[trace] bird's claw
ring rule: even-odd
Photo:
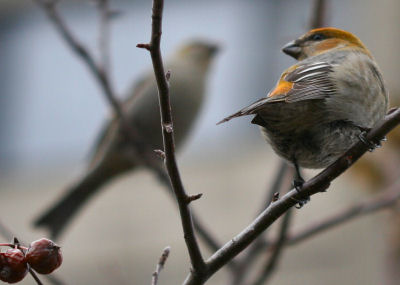
[[[298,193],[300,193],[303,185],[305,181],[300,177],[293,180],[293,186]],[[296,209],[300,209],[301,208],[307,203],[310,201],[310,197],[308,195],[305,199],[299,200],[296,199],[296,202],[299,204],[295,206]]]
[[[295,188],[298,193],[300,193],[302,187],[305,181],[303,178],[299,177],[295,179],[294,179],[292,184],[294,188]]]
[[[301,200],[297,200],[298,204],[296,205],[295,206],[296,209],[300,209],[306,204],[310,201],[310,196],[305,197],[307,198]]]
[[[387,140],[386,137],[382,138],[383,139],[377,142],[369,140],[366,137],[367,133],[366,131],[362,131],[359,136],[359,139],[369,148],[368,151],[371,152],[378,148],[382,147],[381,141],[385,141]]]

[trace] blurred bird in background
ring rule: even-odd
[[[383,118],[388,109],[388,96],[382,76],[376,63],[370,52],[358,38],[349,32],[334,28],[319,28],[310,31],[304,35],[288,44],[283,48],[283,52],[300,61],[287,69],[281,76],[276,86],[268,95],[236,113],[224,119],[220,123],[245,115],[256,115],[251,122],[260,126],[263,134],[276,153],[294,165],[296,170],[296,177],[293,185],[299,190],[304,181],[299,172],[299,167],[312,168],[323,168],[331,164],[355,143],[361,139],[367,144],[373,147],[380,142],[369,142],[365,140],[364,134]],[[306,202],[302,201],[300,206]]]
[[[119,122],[115,118],[106,123],[94,147],[94,151],[87,171],[81,179],[64,193],[61,198],[35,221],[35,226],[48,228],[52,238],[56,239],[63,231],[71,220],[84,205],[107,183],[121,174],[135,169],[141,164],[132,157],[132,142],[121,135]],[[174,121],[174,130],[176,146],[179,147],[190,132],[204,100],[208,72],[218,48],[215,44],[205,41],[193,41],[181,47],[165,64],[166,69],[171,70],[170,86],[171,102]],[[153,149],[162,149],[162,140],[160,114],[158,102],[158,91],[152,69],[137,83],[130,89],[127,99],[123,102],[122,106],[126,121],[139,131],[141,138]]]

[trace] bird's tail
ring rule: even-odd
[[[271,102],[271,98],[269,97],[265,98],[262,98],[258,100],[250,105],[231,115],[218,122],[217,125],[221,124],[230,120],[237,117],[249,115],[254,114],[261,108],[266,104],[269,102]]]
[[[51,239],[57,239],[63,232],[74,217],[79,211],[90,199],[94,195],[110,180],[116,176],[111,173],[110,175],[110,169],[106,169],[100,164],[87,173],[79,182],[67,190],[64,194],[52,207],[47,210],[37,219],[33,222],[35,227],[43,227],[48,228]]]

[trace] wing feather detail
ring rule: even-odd
[[[285,94],[284,99],[285,102],[290,103],[307,100],[323,99],[333,95],[336,91],[336,87],[329,74],[333,71],[334,65],[324,62],[319,62],[311,65],[307,64],[301,65],[292,72],[286,75],[284,79],[290,82],[294,82],[293,87],[289,92]]]
[[[313,63],[305,63],[296,65],[283,73],[275,88],[269,92],[266,98],[262,98],[248,106],[218,122],[217,125],[237,117],[248,115],[255,114],[267,104],[281,102],[292,103],[307,100],[323,99],[332,96],[336,93],[336,87],[329,74],[333,71],[334,65],[326,62],[317,62]]]

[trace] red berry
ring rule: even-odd
[[[42,238],[31,243],[28,250],[26,254],[26,260],[33,269],[37,272],[41,274],[48,274],[52,272],[60,266],[62,262],[62,256],[61,251],[59,246],[58,246],[52,241],[45,238]]]
[[[24,254],[18,249],[9,249],[4,253],[0,253],[0,280],[9,283],[15,283],[21,281],[25,277],[28,272],[28,267],[25,258]]]

